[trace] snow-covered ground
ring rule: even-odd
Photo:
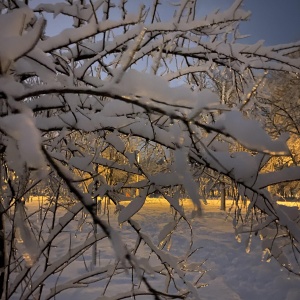
[[[261,299],[268,300],[300,300],[300,278],[288,273],[285,269],[281,269],[277,262],[273,260],[269,262],[262,261],[262,252],[259,237],[253,236],[250,253],[246,253],[245,236],[240,243],[236,241],[231,218],[224,212],[220,211],[220,202],[212,199],[204,208],[204,214],[192,220],[194,240],[193,248],[200,248],[194,255],[194,261],[204,262],[203,269],[207,271],[201,279],[204,287],[199,290],[202,299],[209,300],[219,299],[224,300],[257,300]],[[157,241],[157,237],[160,231],[172,218],[169,205],[166,201],[158,199],[148,199],[143,207],[133,218],[140,223],[145,232],[151,236]],[[74,223],[70,225],[63,236],[56,242],[57,246],[52,253],[58,258],[68,251],[70,243],[75,244],[85,237],[84,233],[88,226],[81,223],[79,215]],[[48,281],[49,288],[56,282],[57,286],[81,274],[91,267],[91,255],[85,254],[58,276],[52,276]],[[99,283],[93,284],[87,289],[72,289],[61,293],[54,299],[105,299],[101,296],[106,282],[100,282],[101,287],[99,291]],[[170,251],[177,255],[183,255],[190,243],[189,228],[183,221],[173,236]],[[113,252],[108,242],[98,242],[97,268],[113,260]],[[127,290],[131,279],[131,274],[123,275],[112,282],[104,295],[108,296],[114,293]],[[125,243],[130,247],[134,245],[133,233],[128,225],[124,224],[120,230]],[[109,222],[118,229],[116,214],[114,214],[114,207],[110,205]],[[192,210],[192,205],[186,201],[185,205],[189,214]],[[151,279],[159,285],[159,279],[155,277]],[[153,296],[144,296],[143,299],[153,299]],[[35,202],[28,207],[31,209],[36,206]],[[146,251],[140,255],[147,255]],[[17,293],[14,299],[18,299]]]
[[[241,244],[236,241],[231,219],[226,217],[225,213],[219,210],[220,205],[220,201],[210,201],[206,207],[203,216],[194,219],[192,223],[194,232],[195,244],[202,248],[196,253],[199,260],[206,260],[205,267],[208,271],[203,277],[203,281],[209,285],[199,290],[204,300],[222,299],[227,300],[239,299],[244,300],[262,299],[279,300],[295,300],[300,299],[300,279],[288,274],[287,271],[281,269],[276,262],[272,260],[268,263],[262,261],[262,253],[260,241],[258,237],[254,237],[252,242],[251,251],[247,254],[245,250],[246,246],[242,239]],[[152,229],[154,232],[163,225],[163,214],[166,209],[164,201],[153,201],[152,203],[148,201],[139,214],[145,223],[152,219],[151,224],[155,224]],[[173,247],[179,252],[183,246],[182,239],[187,235],[185,231],[179,229],[177,238],[173,243]]]

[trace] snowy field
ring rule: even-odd
[[[216,200],[211,200],[204,208],[204,214],[192,220],[194,240],[193,248],[200,248],[195,252],[193,260],[197,262],[203,262],[203,276],[201,280],[203,287],[199,291],[202,300],[214,300],[218,299],[225,300],[300,300],[300,278],[288,273],[285,269],[281,269],[273,259],[269,262],[262,261],[262,252],[259,237],[253,237],[250,253],[246,253],[245,248],[246,237],[242,236],[241,243],[236,241],[232,224],[232,219],[219,209],[221,203]],[[50,277],[46,283],[45,290],[50,295],[50,287],[63,288],[71,280],[88,270],[100,268],[114,260],[113,252],[108,241],[98,241],[97,258],[97,264],[93,268],[91,262],[91,249],[81,256],[70,266],[60,273]],[[103,280],[91,285],[86,289],[70,289],[58,294],[55,299],[70,299],[74,300],[85,299],[109,299],[111,295],[129,290],[131,285],[131,274],[120,274],[110,282],[108,288],[104,290],[108,280]],[[158,199],[148,199],[143,207],[133,219],[139,222],[146,232],[156,241],[159,233],[163,226],[172,220],[169,206],[166,201]],[[70,244],[72,248],[77,243],[84,240],[90,229],[89,218],[84,221],[88,222],[84,224],[81,213],[69,226],[64,235],[59,238],[51,255],[57,258],[67,254]],[[185,254],[190,242],[189,228],[183,221],[177,229],[172,238],[170,249],[172,253],[180,256]],[[113,205],[109,205],[109,222],[122,233],[123,240],[129,247],[134,246],[135,239],[129,226],[124,224],[122,228],[119,227]],[[32,202],[28,207],[28,211],[35,210],[38,206],[38,202]],[[192,205],[185,200],[185,206],[189,216],[192,210]],[[160,279],[154,274],[152,281],[160,286]],[[145,249],[145,253],[139,253],[140,256],[149,257],[149,251]],[[137,299],[153,299],[153,296],[144,296]],[[16,293],[13,299],[20,299],[20,295]],[[41,221],[37,218],[36,225],[40,227]],[[44,223],[51,222],[49,217]]]

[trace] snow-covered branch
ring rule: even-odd
[[[4,287],[3,298],[7,299],[20,292],[20,299],[52,297],[61,292],[99,282],[105,298],[107,289],[113,278],[132,272],[131,291],[117,292],[111,299],[153,294],[156,299],[200,297],[198,280],[189,281],[187,261],[192,253],[192,240],[183,259],[172,255],[170,251],[172,235],[181,221],[186,222],[192,238],[192,226],[179,200],[185,195],[192,200],[195,207],[194,215],[201,215],[205,194],[215,187],[231,183],[237,206],[234,224],[236,232],[242,232],[245,225],[264,237],[263,247],[285,267],[299,275],[300,244],[299,211],[278,205],[267,187],[288,181],[299,181],[299,168],[288,143],[289,135],[281,128],[276,136],[261,125],[272,102],[258,103],[258,95],[265,87],[267,71],[273,70],[298,73],[300,68],[300,60],[291,55],[300,43],[267,47],[261,42],[251,45],[242,43],[238,36],[238,23],[247,20],[251,14],[241,9],[242,0],[236,1],[226,10],[198,17],[196,1],[182,0],[179,6],[158,1],[132,9],[127,1],[69,1],[53,4],[41,4],[32,10],[26,4],[15,1],[6,6],[6,1],[1,1],[0,28],[0,91],[1,103],[0,126],[1,182],[3,189],[1,218],[8,221],[8,229],[4,236],[11,242],[6,251],[5,277],[0,284]],[[170,204],[175,213],[157,236],[159,246],[133,218],[140,211],[149,196],[154,194],[160,196]],[[87,272],[47,289],[44,285],[47,278],[58,277],[93,246],[93,260],[96,260],[97,244],[103,242],[108,238],[116,262],[90,270],[85,266]],[[90,229],[84,241],[73,244],[71,229],[69,251],[59,258],[53,258],[54,245],[60,243],[69,227],[76,222],[80,231],[85,224]],[[19,244],[15,249],[14,238],[23,221],[30,240],[38,244],[38,252],[33,253],[36,257],[29,266]],[[136,238],[134,247],[122,239],[122,232],[105,219],[105,214],[99,216],[99,206],[108,216],[109,201],[114,205],[120,224],[129,224]],[[18,208],[21,202],[36,195],[46,197],[50,204],[46,211],[41,204],[36,215],[21,218]],[[51,25],[61,19],[49,20],[49,14],[73,20],[73,28],[65,28],[63,22],[59,34],[51,34]],[[290,159],[281,170],[266,171],[269,160]],[[239,196],[245,197],[249,204],[241,228],[240,219]],[[152,286],[151,274],[164,277],[166,282],[163,288]],[[40,228],[35,228],[32,218],[38,214],[45,216]],[[297,115],[286,112],[293,127],[298,125]],[[147,246],[149,258],[138,257],[138,251]],[[292,249],[292,263],[289,256],[285,256],[278,249]],[[45,236],[45,225],[50,212],[52,222]],[[60,204],[66,210],[61,218],[57,217]],[[159,266],[152,266],[151,254],[155,254]],[[172,18],[164,18],[165,9],[172,10]],[[272,232],[273,243],[265,233],[266,228]],[[256,107],[264,107],[264,114],[256,111]],[[35,242],[33,233],[38,233],[39,238]],[[78,220],[80,213],[89,215]],[[122,200],[130,200],[126,207]],[[108,284],[103,287],[104,278]]]

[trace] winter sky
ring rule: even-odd
[[[246,42],[255,42],[259,40],[265,40],[266,44],[268,45],[300,41],[300,0],[244,0],[243,8],[252,12],[252,14],[249,21],[243,23],[240,28],[242,34],[248,34],[252,36]],[[222,10],[228,8],[235,0],[201,0],[199,3],[199,9],[205,11],[205,14],[216,9],[221,8]]]
[[[270,45],[300,41],[300,0],[244,0],[244,9],[253,13],[249,21],[243,23],[240,28],[241,34],[249,34],[251,37],[245,40],[246,43],[253,43],[259,40],[265,40],[265,45]],[[200,0],[198,3],[198,11],[203,16],[210,12],[214,11],[219,8],[223,10],[229,7],[235,0]],[[145,0],[129,0],[128,5],[133,13],[138,10],[140,2]],[[61,2],[60,0],[51,1],[43,0],[34,0],[30,2],[32,7],[34,7],[38,4],[48,2],[48,3]],[[62,28],[61,20],[57,21],[52,24],[57,28],[52,28],[54,34],[60,32]],[[164,4],[177,1],[161,0],[161,3]],[[65,26],[70,27],[72,23],[66,22]],[[168,11],[167,9],[163,12],[168,16]],[[147,0],[148,4],[153,1]]]
[[[300,0],[244,0],[244,8],[253,12],[252,13],[251,20],[246,24],[242,25],[241,30],[254,36],[250,39],[253,43],[256,40],[264,39],[267,44],[271,44],[288,43],[300,40]],[[219,0],[216,2],[232,2],[229,0]]]

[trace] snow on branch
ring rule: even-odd
[[[179,198],[190,197],[195,206],[192,216],[200,215],[208,193],[217,189],[219,194],[230,186],[237,208],[233,225],[238,233],[246,226],[250,226],[250,231],[261,232],[264,239],[263,248],[289,270],[299,275],[300,247],[299,211],[286,209],[277,203],[268,186],[299,180],[298,162],[287,142],[290,133],[280,128],[275,119],[272,125],[281,134],[274,135],[273,127],[267,126],[272,102],[264,103],[264,111],[258,111],[260,96],[265,91],[269,78],[265,75],[271,71],[299,72],[300,60],[291,55],[300,43],[267,47],[260,41],[252,45],[245,44],[239,37],[238,24],[249,18],[250,14],[241,8],[242,0],[236,1],[226,10],[212,13],[200,18],[195,1],[184,0],[177,6],[168,2],[148,1],[137,9],[130,6],[130,1],[66,1],[54,4],[48,3],[40,4],[32,10],[25,4],[14,1],[6,8],[5,0],[1,2],[0,27],[0,87],[1,107],[0,122],[1,178],[4,192],[3,205],[11,232],[19,232],[23,222],[30,241],[35,241],[32,232],[39,232],[36,246],[39,250],[29,264],[22,261],[33,246],[24,242],[25,249],[18,250],[19,258],[15,254],[13,233],[6,236],[11,242],[6,269],[7,278],[4,299],[19,291],[24,299],[33,295],[38,298],[51,297],[70,288],[84,286],[96,281],[109,280],[101,296],[106,297],[106,291],[113,277],[132,272],[139,283],[131,282],[133,291],[118,293],[110,299],[151,294],[157,299],[199,297],[200,279],[188,281],[186,263],[192,250],[192,240],[183,259],[170,253],[172,236],[180,222],[186,222],[192,239],[192,227]],[[86,274],[47,289],[43,284],[47,278],[66,269],[73,261],[93,247],[93,260],[96,260],[97,244],[109,238],[115,261],[97,269],[86,270]],[[170,204],[174,213],[157,236],[159,246],[134,219],[151,195],[158,195]],[[45,224],[51,212],[51,223],[44,237],[44,226],[37,230],[32,219],[20,218],[19,203],[36,195],[46,197],[49,205],[47,211],[40,204],[39,213]],[[78,226],[80,232],[85,225],[90,229],[85,240],[74,246],[70,235],[69,253],[53,261],[53,249],[74,221]],[[105,221],[110,215],[111,205],[115,206],[118,223],[132,228],[136,239],[134,246],[124,243],[122,230]],[[153,286],[149,273],[164,277],[165,285],[162,290]],[[240,196],[248,201],[245,217],[241,217],[239,202]],[[271,159],[277,160],[276,170],[267,173]],[[148,258],[137,256],[143,246],[150,253]],[[50,34],[54,21],[61,30],[58,34]],[[72,18],[74,28],[66,28],[64,21]],[[159,264],[154,267],[150,258],[153,252]],[[15,275],[12,265],[20,266],[19,274]],[[57,217],[60,208],[67,211],[62,217]],[[272,241],[265,233],[266,228],[272,232]],[[166,11],[173,12],[169,18],[165,15]],[[49,13],[58,18],[49,19]],[[285,256],[280,250],[291,253]]]

